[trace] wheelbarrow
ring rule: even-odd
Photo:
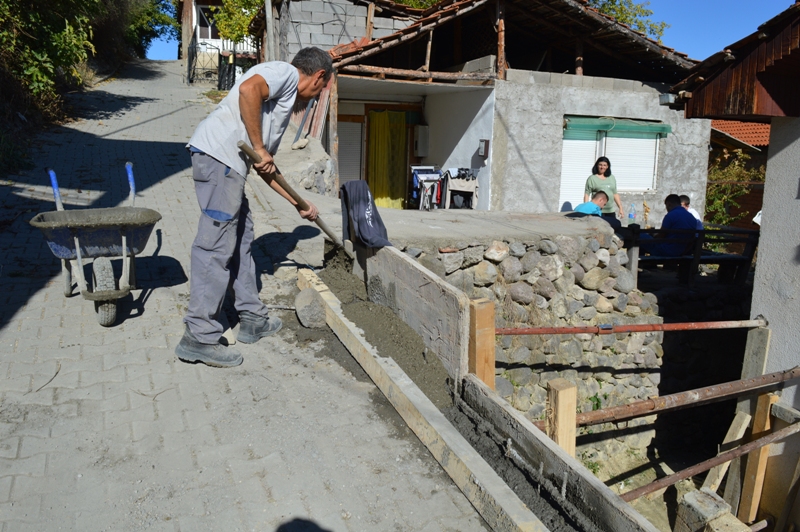
[[[61,260],[64,283],[64,296],[72,296],[74,274],[81,294],[85,299],[93,301],[99,324],[107,328],[115,323],[117,314],[117,300],[129,294],[136,284],[135,256],[144,249],[154,226],[163,217],[155,210],[134,207],[136,190],[131,162],[125,164],[130,190],[129,207],[64,210],[55,172],[48,170],[57,210],[37,214],[29,223],[41,230],[52,253]],[[122,272],[118,289],[111,262],[110,257],[122,257]],[[92,289],[88,287],[84,274],[84,262],[88,258],[92,258]]]

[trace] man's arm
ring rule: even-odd
[[[318,215],[318,210],[316,206],[307,200],[305,200],[308,205],[308,210],[302,211],[296,201],[280,185],[274,178],[277,173],[266,174],[268,173],[259,173],[260,176],[271,188],[288,201],[295,207],[302,218],[314,221]]]
[[[244,81],[239,88],[239,102],[240,114],[253,149],[263,160],[259,163],[254,163],[254,168],[259,174],[266,173],[271,174],[277,172],[272,155],[266,149],[263,143],[262,132],[262,103],[269,98],[270,90],[268,85],[263,77],[257,74]]]

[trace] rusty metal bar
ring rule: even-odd
[[[641,332],[665,331],[705,330],[716,329],[749,328],[763,327],[767,326],[767,321],[762,319],[754,320],[739,320],[704,322],[690,322],[659,324],[647,324],[619,325],[607,324],[596,326],[552,327],[510,328],[496,328],[496,335],[525,335],[574,334],[586,333],[593,334],[607,334]]]
[[[786,382],[800,378],[800,366],[788,370],[769,374],[749,379],[733,381],[707,387],[649,399],[632,403],[579,414],[575,417],[577,426],[588,426],[611,422],[616,422],[713,403],[740,396],[780,389],[784,386]],[[543,431],[544,423],[540,421],[534,424]]]
[[[693,466],[667,476],[641,487],[622,494],[621,498],[626,502],[630,502],[650,493],[670,486],[678,482],[708,470],[716,466],[729,461],[772,443],[784,439],[800,430],[800,422],[789,426],[758,439]]]

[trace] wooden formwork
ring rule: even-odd
[[[364,276],[371,299],[390,308],[422,337],[428,347],[435,353],[458,385],[460,399],[493,425],[497,432],[507,439],[522,458],[559,486],[566,480],[564,495],[571,504],[590,518],[600,529],[610,532],[658,531],[655,527],[498,395],[493,390],[493,362],[494,330],[485,308],[395,248],[383,248],[366,258]],[[548,530],[457,431],[393,360],[379,357],[375,349],[366,342],[357,327],[344,317],[338,300],[312,271],[300,270],[298,278],[299,288],[315,287],[326,302],[327,323],[442,466],[494,530]],[[484,344],[483,352],[491,351],[491,372],[487,360],[479,359],[477,345]],[[484,316],[470,315],[483,309]],[[470,373],[470,369],[480,374],[480,378]]]

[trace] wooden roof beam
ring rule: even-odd
[[[386,38],[379,40],[373,41],[374,44],[366,45],[360,53],[343,58],[338,61],[334,60],[334,66],[338,68],[378,53],[389,48],[396,46],[404,42],[419,38],[434,28],[468,12],[472,11],[487,4],[488,0],[476,0],[462,9],[455,9],[446,14],[437,14],[436,18],[432,20],[423,19],[418,22],[418,26],[412,30],[413,25],[396,33],[396,37],[390,40]]]
[[[462,80],[490,80],[495,78],[495,74],[489,73],[465,72],[437,72],[378,67],[366,65],[347,65],[338,68],[343,72],[376,75],[380,75],[415,79],[455,81]]]

